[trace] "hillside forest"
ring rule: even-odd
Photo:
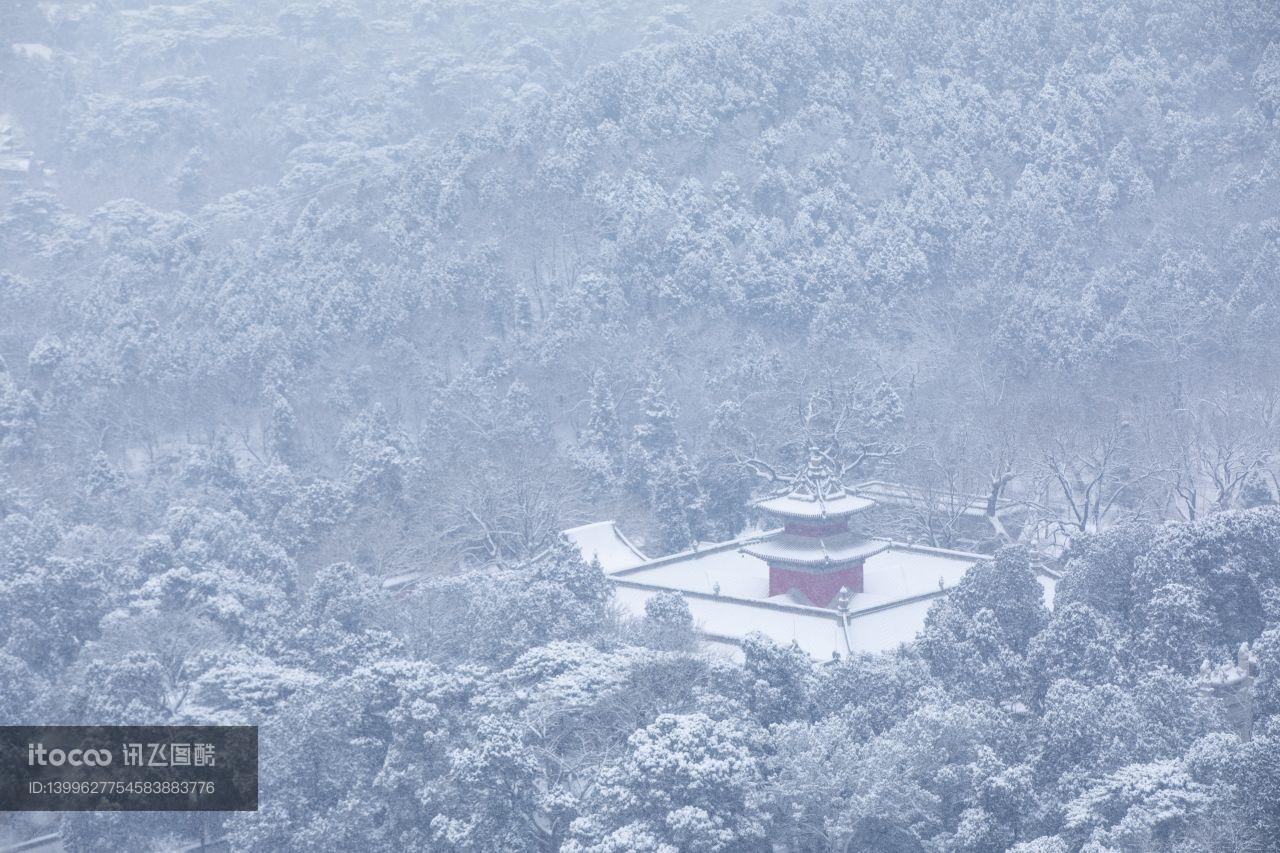
[[[684,6],[638,0],[173,0],[10,1],[0,17],[0,724],[247,724],[261,727],[259,812],[3,814],[0,845],[55,832],[64,851],[175,851],[207,837],[237,851],[1018,851],[1280,851],[1280,6],[1269,0],[810,0],[713,0]],[[985,556],[931,611],[920,637],[894,652],[823,661],[754,636],[731,658],[703,649],[686,601],[669,593],[632,618],[614,605],[610,580],[559,532],[610,518],[652,556],[734,538],[759,523],[751,504],[804,463],[812,447],[840,462],[847,484],[897,483],[915,507],[883,516],[886,536]],[[1204,661],[1256,672],[1244,715],[1204,688]],[[1063,576],[1049,610],[1033,574],[1046,564]],[[973,522],[972,506],[1008,508],[1006,529]]]

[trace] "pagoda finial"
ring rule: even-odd
[[[831,455],[810,444],[807,461],[794,476],[788,478],[786,488],[755,502],[756,506],[775,517],[797,521],[821,519],[834,521],[846,518],[875,504],[873,500],[860,496],[845,488]]]
[[[797,476],[793,482],[790,494],[804,499],[826,501],[845,495],[846,490],[833,468],[829,455],[823,452],[814,444],[810,444],[807,464],[802,473]]]

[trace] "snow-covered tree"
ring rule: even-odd
[[[757,754],[760,732],[735,721],[716,721],[702,714],[677,715],[665,714],[629,738],[624,756],[603,771],[597,790],[572,828],[573,838],[565,847],[566,851],[685,850],[706,853],[731,850],[766,850],[767,825],[759,809],[759,789],[762,772]]]
[[[1030,565],[1026,550],[1006,547],[994,559],[976,564],[952,591],[930,609],[918,643],[934,674],[976,696],[1011,699],[1022,695],[1029,685],[1029,675],[1025,659],[1030,641],[1047,621],[1042,590]]]

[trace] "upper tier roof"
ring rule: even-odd
[[[769,513],[783,517],[801,519],[828,519],[844,517],[866,509],[874,505],[876,501],[846,492],[828,497],[813,496],[809,497],[791,493],[761,500],[756,502],[757,507]]]
[[[873,506],[875,501],[854,494],[846,490],[839,477],[832,469],[829,456],[813,449],[807,467],[792,483],[788,492],[757,501],[755,505],[761,510],[780,517],[805,520],[836,519],[848,516]]]

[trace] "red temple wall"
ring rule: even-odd
[[[837,535],[848,532],[849,528],[848,519],[842,518],[835,520],[819,520],[807,521],[789,520],[785,522],[784,529],[786,533],[804,536],[816,537]]]
[[[803,593],[810,602],[818,606],[830,606],[839,594],[840,587],[847,587],[853,593],[863,592],[863,563],[859,563],[840,570],[825,572],[810,572],[771,564],[769,578],[769,596],[787,593],[793,589]]]

